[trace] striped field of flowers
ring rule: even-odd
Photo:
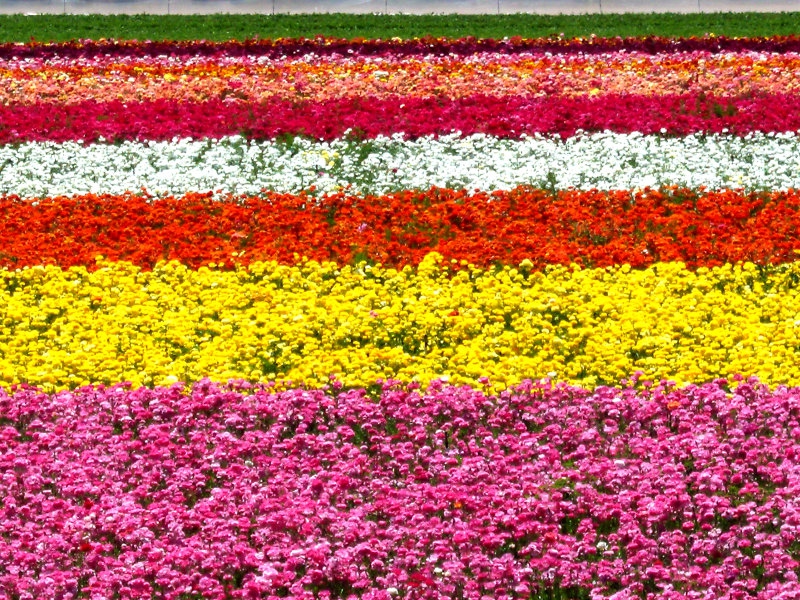
[[[262,40],[226,43],[93,41],[0,45],[0,596],[15,599],[437,598],[800,599],[800,148],[800,38],[705,38]]]

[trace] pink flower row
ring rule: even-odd
[[[294,390],[278,393],[242,382],[221,386],[204,381],[187,390],[180,384],[167,389],[90,388],[51,395],[23,387],[0,395],[0,585],[9,598],[171,598],[323,598],[340,597],[387,598],[514,598],[563,587],[589,598],[619,590],[624,598],[658,592],[661,598],[774,598],[797,590],[800,544],[800,389],[769,390],[752,380],[729,392],[725,381],[681,389],[645,383],[590,391],[544,381],[495,395],[480,390],[432,385],[426,392],[388,383],[374,390],[374,400],[363,390]]]
[[[13,61],[0,68],[4,85],[0,87],[0,104],[33,104],[39,102],[79,103],[90,100],[150,101],[160,99],[189,102],[228,98],[260,104],[276,99],[321,101],[352,96],[378,98],[400,96],[461,98],[478,94],[497,96],[529,96],[626,94],[645,95],[704,94],[729,97],[775,94],[791,95],[800,92],[800,55],[737,54],[631,55],[623,52],[599,56],[563,55],[541,57],[487,53],[466,57],[398,57],[356,60],[334,57],[312,61],[295,59],[262,63],[255,57],[215,57],[216,62],[177,61],[166,57],[124,64],[110,62],[106,56],[78,65],[43,66],[40,61]]]
[[[212,138],[240,134],[252,139],[266,139],[288,134],[302,134],[322,139],[338,138],[349,131],[355,136],[372,137],[400,132],[412,137],[459,131],[464,134],[482,133],[511,138],[540,133],[570,136],[579,130],[654,133],[682,135],[698,132],[726,132],[741,136],[754,131],[786,132],[800,130],[800,96],[793,95],[727,99],[695,95],[652,97],[629,95],[608,95],[595,98],[577,97],[542,98],[475,96],[455,99],[437,98],[355,98],[318,102],[295,102],[280,100],[261,105],[216,100],[199,103],[159,100],[151,102],[86,102],[69,106],[42,104],[23,106],[0,106],[0,143],[14,143],[27,141],[108,140],[167,140],[175,137]]]
[[[756,50],[723,51],[710,48],[684,51],[664,47],[659,51],[640,51],[617,48],[602,53],[568,52],[543,53],[535,50],[483,49],[455,54],[438,52],[404,54],[401,49],[377,55],[349,52],[288,54],[232,52],[222,44],[202,54],[89,53],[72,56],[60,53],[57,47],[29,56],[24,55],[31,49],[25,46],[18,54],[0,52],[0,69],[4,75],[30,75],[40,70],[52,69],[85,75],[121,73],[147,73],[162,71],[201,73],[206,69],[227,68],[248,72],[272,69],[310,67],[324,65],[333,67],[349,65],[356,69],[372,66],[376,70],[418,65],[446,71],[454,70],[461,66],[478,69],[500,66],[510,68],[574,69],[580,71],[591,68],[601,72],[624,68],[639,73],[667,70],[678,71],[693,66],[703,71],[731,68],[744,75],[757,76],[766,75],[760,69],[791,69],[800,58],[800,43],[797,50],[778,53]],[[745,65],[752,67],[750,73],[741,68]]]

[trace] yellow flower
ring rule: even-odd
[[[682,383],[756,372],[773,384],[800,384],[799,369],[777,367],[794,364],[800,343],[800,296],[795,287],[800,268],[794,264],[763,268],[748,264],[690,271],[678,263],[659,264],[642,271],[624,267],[604,269],[550,268],[523,277],[527,264],[498,270],[456,265],[432,253],[416,268],[394,269],[363,264],[353,267],[298,259],[293,266],[267,262],[232,271],[203,268],[193,270],[175,262],[160,264],[149,273],[125,263],[101,261],[98,271],[49,267],[0,272],[0,386],[23,381],[56,389],[129,380],[137,384],[156,385],[208,376],[214,379],[242,378],[323,385],[334,374],[349,385],[368,385],[378,378],[416,379],[423,384],[446,375],[453,383],[474,383],[478,377],[489,376],[495,390],[552,372],[569,381],[586,385],[613,384],[641,369],[647,379],[672,379]]]

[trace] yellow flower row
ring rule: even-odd
[[[99,262],[98,269],[42,267],[0,272],[0,385],[25,382],[53,389],[129,380],[135,385],[156,385],[181,380],[246,378],[250,380],[324,384],[332,374],[348,385],[370,385],[380,378],[427,381],[444,377],[454,384],[473,383],[487,375],[497,390],[527,378],[553,377],[586,385],[616,383],[640,369],[648,378],[698,382],[739,373],[758,376],[767,383],[800,385],[800,264],[765,268],[748,264],[690,271],[678,263],[659,264],[641,271],[626,267],[586,270],[553,266],[546,273],[530,272],[527,265],[486,270],[463,265],[458,269],[431,253],[418,268],[349,267],[303,260],[292,266],[259,262],[232,272],[203,267],[196,271],[177,263],[161,264],[151,273],[126,263]]]

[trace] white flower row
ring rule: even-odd
[[[456,135],[405,140],[399,135],[358,142],[344,139],[327,142],[298,138],[286,141],[249,141],[238,136],[214,140],[175,140],[167,142],[127,142],[118,144],[40,143],[0,146],[0,193],[32,197],[148,190],[152,195],[180,194],[190,191],[211,191],[252,194],[265,190],[296,192],[315,187],[317,194],[345,189],[360,194],[375,194],[404,189],[427,189],[432,186],[493,191],[527,185],[551,189],[631,189],[669,185],[712,188],[781,189],[800,188],[800,134],[753,134],[743,137],[720,135],[662,136],[605,132],[565,138],[539,136],[510,140],[481,135],[463,137]]]

